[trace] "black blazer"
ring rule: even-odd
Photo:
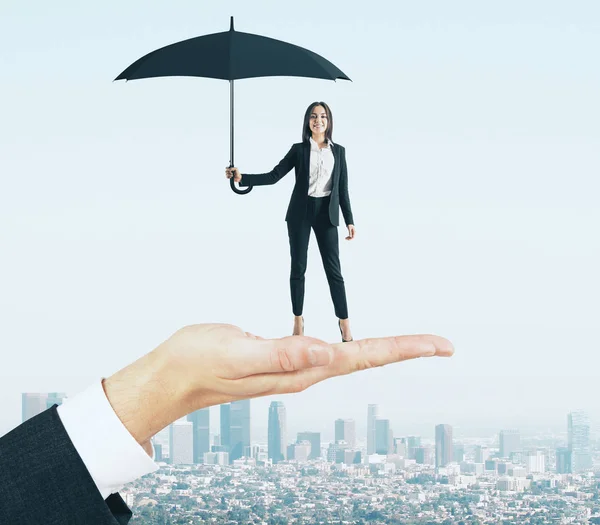
[[[272,171],[262,174],[243,174],[239,186],[253,186],[275,184],[293,168],[295,168],[296,181],[289,204],[285,220],[292,222],[300,221],[306,217],[310,168],[310,142],[294,143],[286,155]],[[329,209],[329,217],[333,225],[339,226],[339,209],[341,208],[346,225],[354,224],[348,189],[348,179],[345,148],[334,142],[332,149],[335,161],[332,175],[333,181]]]
[[[14,525],[126,525],[133,514],[119,494],[112,494],[104,500],[67,434],[55,406],[33,417],[0,438],[0,523]]]

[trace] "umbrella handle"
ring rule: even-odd
[[[234,177],[232,177],[228,180],[230,180],[230,186],[233,192],[240,195],[243,195],[248,193],[252,190],[253,186],[249,186],[244,190],[239,189],[235,184]],[[230,164],[229,168],[233,168],[233,164],[231,161]]]
[[[253,186],[249,186],[244,190],[239,189],[235,184],[233,177],[229,179],[230,181],[230,185],[233,192],[239,195],[243,195],[248,193],[252,190]]]

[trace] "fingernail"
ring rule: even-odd
[[[309,361],[311,365],[316,366],[321,366],[328,365],[331,360],[331,353],[329,348],[321,346],[316,345],[309,347]]]

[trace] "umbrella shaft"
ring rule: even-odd
[[[234,166],[234,105],[234,81],[230,79],[230,141],[230,166]]]

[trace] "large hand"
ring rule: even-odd
[[[228,324],[201,324],[183,328],[154,350],[104,381],[106,394],[116,413],[139,443],[143,443],[167,425],[193,411],[209,406],[241,399],[277,394],[299,392],[325,379],[383,365],[420,357],[451,356],[454,351],[451,343],[444,338],[432,335],[419,335],[372,338],[331,345],[317,339],[305,336],[290,336],[278,339],[262,339]]]

